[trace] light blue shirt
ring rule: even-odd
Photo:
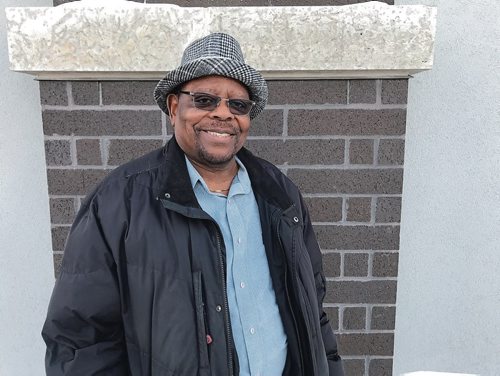
[[[282,375],[287,355],[287,340],[276,300],[263,241],[258,207],[253,192],[248,174],[242,163],[237,159],[239,170],[232,183],[227,197],[221,194],[210,192],[202,177],[186,157],[187,168],[195,194],[202,209],[216,221],[222,233],[226,251],[227,285],[228,300],[233,337],[238,355],[241,376],[273,376]]]

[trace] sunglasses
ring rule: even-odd
[[[179,93],[189,95],[193,98],[193,104],[196,108],[207,111],[213,111],[218,107],[222,100],[226,101],[230,112],[235,115],[247,115],[255,104],[255,102],[250,100],[244,99],[231,99],[223,98],[207,93],[197,92],[179,91]]]

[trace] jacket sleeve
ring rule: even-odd
[[[342,361],[338,353],[336,338],[331,327],[327,316],[323,309],[323,303],[326,292],[326,287],[325,278],[323,273],[321,252],[315,236],[307,208],[304,203],[300,195],[301,206],[303,215],[304,231],[303,235],[310,257],[313,268],[317,294],[320,317],[320,322],[321,332],[328,362],[329,376],[344,376]]]
[[[120,297],[117,280],[116,266],[106,238],[101,227],[95,206],[91,204],[79,212],[67,241],[60,274],[56,282],[49,305],[47,317],[42,332],[42,336],[47,346],[45,363],[47,376],[70,375],[109,375],[129,375],[127,358],[121,319]]]

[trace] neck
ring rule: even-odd
[[[221,168],[212,168],[202,165],[195,161],[191,159],[189,159],[192,164],[201,176],[211,191],[227,195],[233,179],[236,174],[238,170],[238,165],[234,159],[226,165]]]

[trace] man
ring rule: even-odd
[[[169,115],[175,134],[165,147],[116,169],[90,194],[78,214],[68,239],[60,275],[56,283],[42,334],[47,344],[46,367],[48,375],[267,375],[343,375],[334,335],[322,307],[325,287],[320,254],[307,211],[297,187],[273,165],[254,156],[243,147],[252,120],[262,111],[267,99],[267,83],[256,70],[245,64],[238,44],[229,34],[217,33],[195,41],[186,48],[180,66],[158,83],[154,96],[161,109]]]

